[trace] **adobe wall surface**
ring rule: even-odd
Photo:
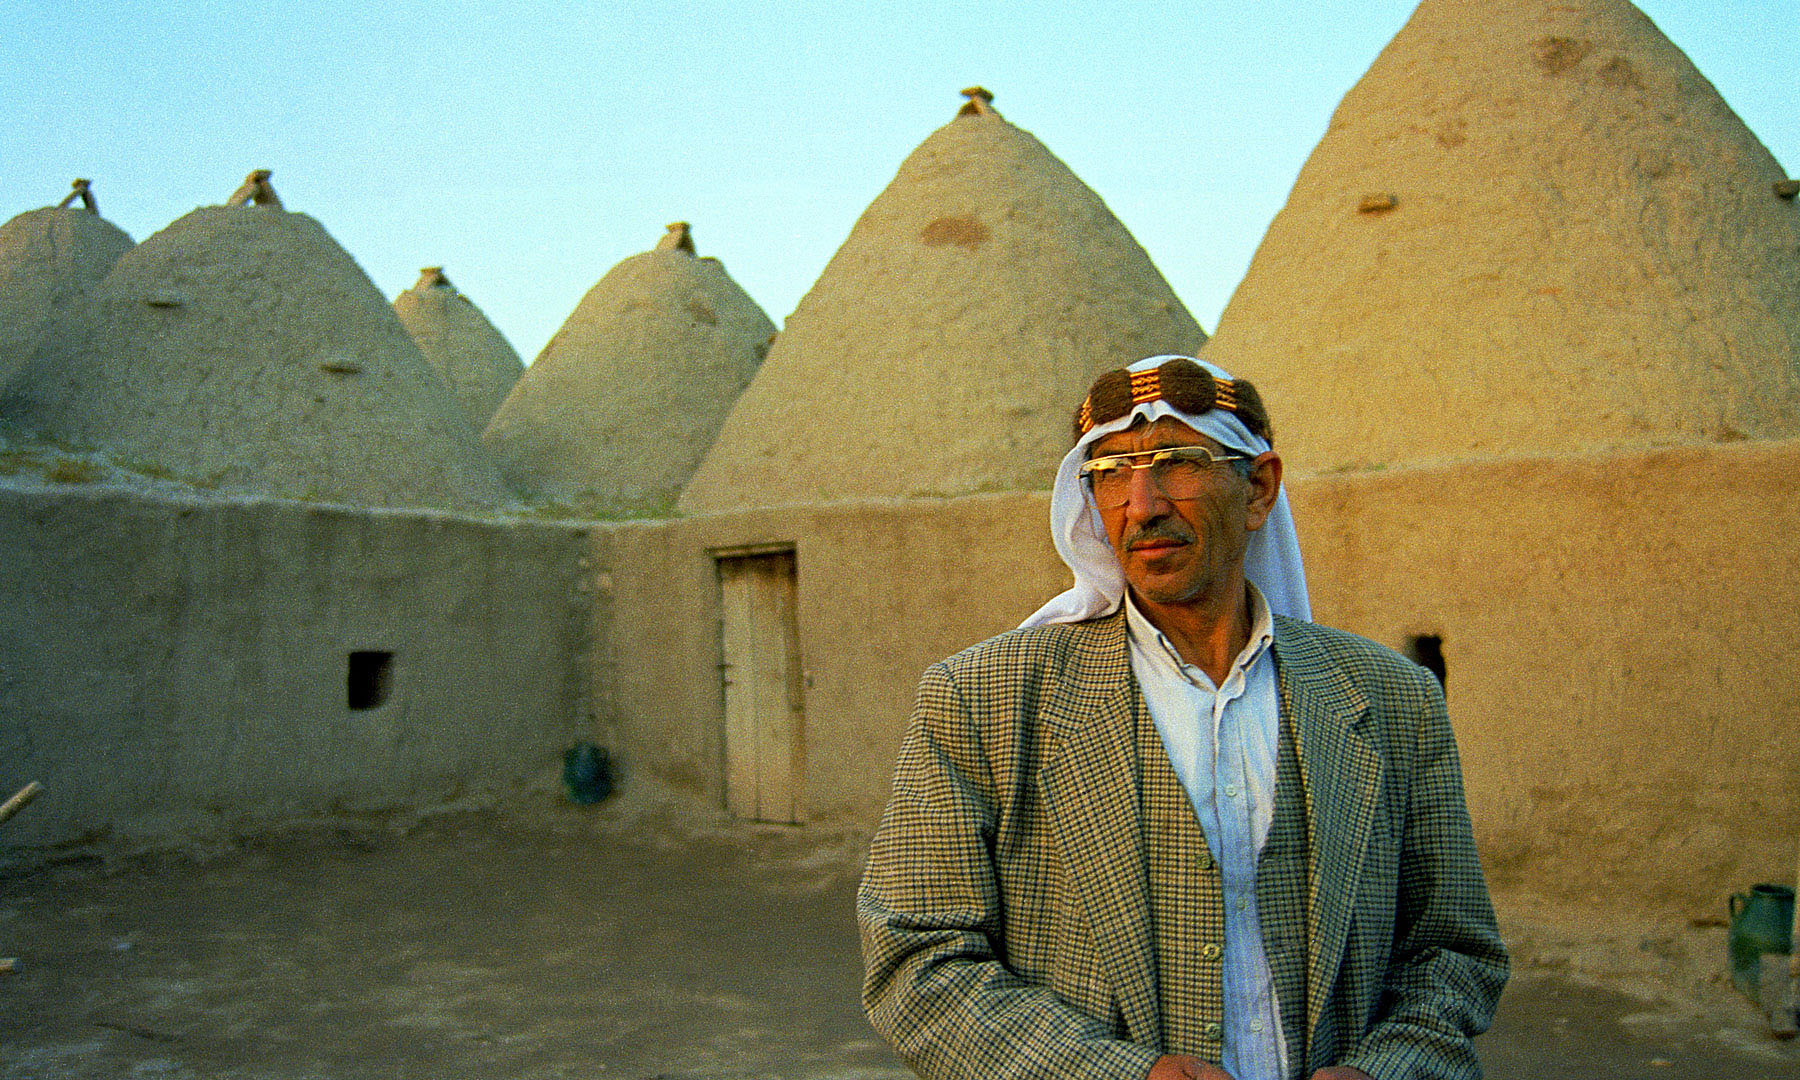
[[[444,380],[428,364],[385,298],[350,255],[309,215],[261,207],[210,206],[196,209],[124,254],[82,303],[49,330],[32,358],[0,392],[0,431],[16,443],[99,449],[118,465],[246,496],[482,511],[512,503],[512,496]]]
[[[1800,688],[1794,677],[1800,634],[1800,441],[1744,443],[1625,455],[1557,458],[1310,479],[1292,488],[1317,618],[1396,646],[1417,633],[1443,637],[1449,701],[1488,874],[1496,886],[1600,904],[1665,906],[1692,915],[1722,916],[1725,895],[1755,882],[1788,880],[1800,831]]]
[[[17,215],[0,226],[0,384],[6,383],[30,358],[49,328],[81,303],[133,243],[128,233],[86,209],[46,207]]]
[[[512,346],[470,299],[441,277],[441,269],[435,283],[428,277],[396,296],[392,308],[423,356],[445,380],[475,432],[482,431],[524,371],[524,364]]]
[[[1283,448],[1290,470],[1308,474],[1358,468],[1800,435],[1800,207],[1771,190],[1787,173],[1681,51],[1627,0],[1425,0],[1338,107],[1225,310],[1203,355],[1257,384],[1285,441],[1279,417],[1306,417]]]
[[[335,811],[418,807],[555,777],[562,749],[587,733],[585,527],[477,519],[430,512],[362,510],[273,501],[165,500],[115,489],[0,486],[0,746],[0,786],[8,794],[35,778],[46,792],[5,826],[5,843],[33,846],[97,837],[181,837]],[[393,652],[390,693],[384,705],[360,711],[348,708],[347,655],[355,649]]]
[[[648,778],[718,805],[724,772],[717,551],[785,543],[797,551],[799,648],[806,672],[803,813],[813,823],[868,830],[879,813],[920,670],[1015,623],[1068,581],[1048,537],[1045,492],[883,502],[661,522],[551,523],[276,502],[158,498],[112,489],[24,484],[0,488],[0,790],[40,779],[48,792],[6,827],[5,842],[36,845],[102,835],[179,836],[340,810],[426,807],[455,796],[553,780],[561,749],[588,734],[621,753],[627,782]],[[1791,676],[1800,628],[1800,441],[1333,475],[1291,485],[1318,618],[1397,647],[1416,634],[1440,635],[1477,835],[1497,889],[1585,902],[1717,916],[1727,893],[1789,875],[1800,826],[1800,688]],[[395,653],[393,697],[373,710],[346,707],[346,656],[364,648]]]
[[[891,765],[924,667],[1015,624],[1070,578],[1051,545],[1043,494],[979,495],[956,500],[901,500],[808,510],[760,511],[663,523],[625,525],[611,531],[610,571],[597,591],[613,608],[612,654],[595,666],[597,680],[608,683],[618,740],[630,761],[670,784],[715,802],[721,801],[724,757],[719,586],[713,550],[792,543],[797,554],[799,649],[806,672],[804,816],[812,821],[871,826],[886,800]]]
[[[738,396],[754,377],[776,331],[775,325],[716,259],[677,250],[652,250],[623,259],[594,285],[484,423],[481,439],[515,489],[530,498],[558,501],[602,517],[665,515],[720,429]]]
[[[1800,540],[1788,528],[1800,515],[1800,442],[1780,442],[1308,478],[1291,486],[1318,619],[1399,648],[1414,634],[1443,637],[1451,713],[1460,741],[1477,835],[1496,889],[1716,916],[1728,892],[1790,875],[1800,820],[1795,744],[1800,731],[1800,688],[1791,676],[1800,629]],[[635,767],[712,802],[721,799],[723,748],[717,577],[710,548],[791,542],[797,551],[801,656],[807,672],[805,803],[809,820],[873,829],[920,670],[942,657],[1015,624],[1069,580],[1049,541],[1045,492],[946,500],[919,500],[608,527],[599,594],[610,607],[611,645],[594,667],[611,740]]]
[[[1067,446],[1072,407],[1099,373],[1164,352],[1192,355],[1207,338],[1136,240],[1093,191],[1034,136],[995,115],[965,115],[938,129],[906,157],[892,182],[872,201],[782,329],[755,378],[740,396],[679,497],[683,514],[719,513],[779,505],[1027,490],[1048,485]],[[1006,418],[1006,438],[988,437],[995,416]],[[829,416],[829,437],[820,437],[820,416]]]

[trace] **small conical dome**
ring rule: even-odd
[[[532,496],[572,500],[597,513],[666,513],[736,399],[757,370],[776,328],[761,309],[729,276],[718,259],[695,257],[687,224],[677,222],[654,250],[629,257],[610,270],[587,294],[500,406],[482,437],[515,487]]]
[[[503,485],[444,383],[431,370],[372,281],[311,217],[270,207],[212,207],[195,210],[127,253],[92,293],[92,303],[42,346],[0,399],[0,430],[17,438],[49,438],[106,451],[117,459],[200,483],[290,497],[386,505],[489,506],[508,498]]]
[[[991,96],[973,87],[962,114],[922,142],[865,212],[792,316],[681,498],[683,511],[704,512],[790,503],[1050,487],[1057,462],[1069,447],[1071,414],[1096,374],[1160,352],[1194,352],[1206,337],[1134,239],[1097,196],[1034,137],[1007,122],[986,105]]]
[[[514,349],[471,301],[451,284],[440,267],[423,268],[419,282],[396,298],[393,309],[425,358],[447,382],[474,428],[483,429],[522,373],[524,365]]]
[[[1302,472],[1452,458],[1590,450],[1665,442],[1800,435],[1800,207],[1775,195],[1782,169],[1682,53],[1625,0],[1426,0],[1340,105],[1226,310],[1205,355],[1259,385],[1289,463]]]
[[[0,384],[4,384],[30,357],[51,325],[68,315],[133,244],[127,233],[86,208],[64,206],[28,210],[0,226]],[[77,193],[87,194],[86,181],[78,181]]]

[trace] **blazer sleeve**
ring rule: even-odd
[[[891,797],[871,846],[857,902],[865,969],[863,1001],[872,1025],[921,1076],[934,1080],[964,1077],[986,1080],[1065,1080],[1072,1076],[1142,1080],[1159,1055],[1151,1048],[1117,1039],[1110,1025],[1074,1007],[1048,987],[1023,981],[1003,963],[1002,893],[993,851],[1003,805],[980,736],[981,717],[974,716],[949,667],[940,663],[925,673],[897,763]]]
[[[1391,950],[1373,1023],[1342,1063],[1355,1066],[1380,1080],[1425,1080],[1429,1078],[1479,1078],[1482,1072],[1471,1040],[1489,1026],[1509,968],[1473,840],[1456,746],[1440,686],[1423,670],[1415,670],[1401,715],[1416,717],[1415,723],[1401,725],[1396,757],[1406,764]]]

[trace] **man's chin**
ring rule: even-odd
[[[1140,573],[1128,578],[1133,595],[1139,600],[1152,604],[1167,605],[1187,603],[1202,591],[1190,581]]]
[[[1125,562],[1124,570],[1129,583],[1143,595],[1179,587],[1182,581],[1193,572],[1185,557],[1189,551],[1186,547],[1171,547],[1148,552],[1133,552]]]

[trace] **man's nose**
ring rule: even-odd
[[[1154,477],[1154,469],[1147,467],[1132,468],[1128,480],[1128,496],[1126,504],[1129,516],[1140,521],[1161,516],[1168,511],[1168,501]]]

